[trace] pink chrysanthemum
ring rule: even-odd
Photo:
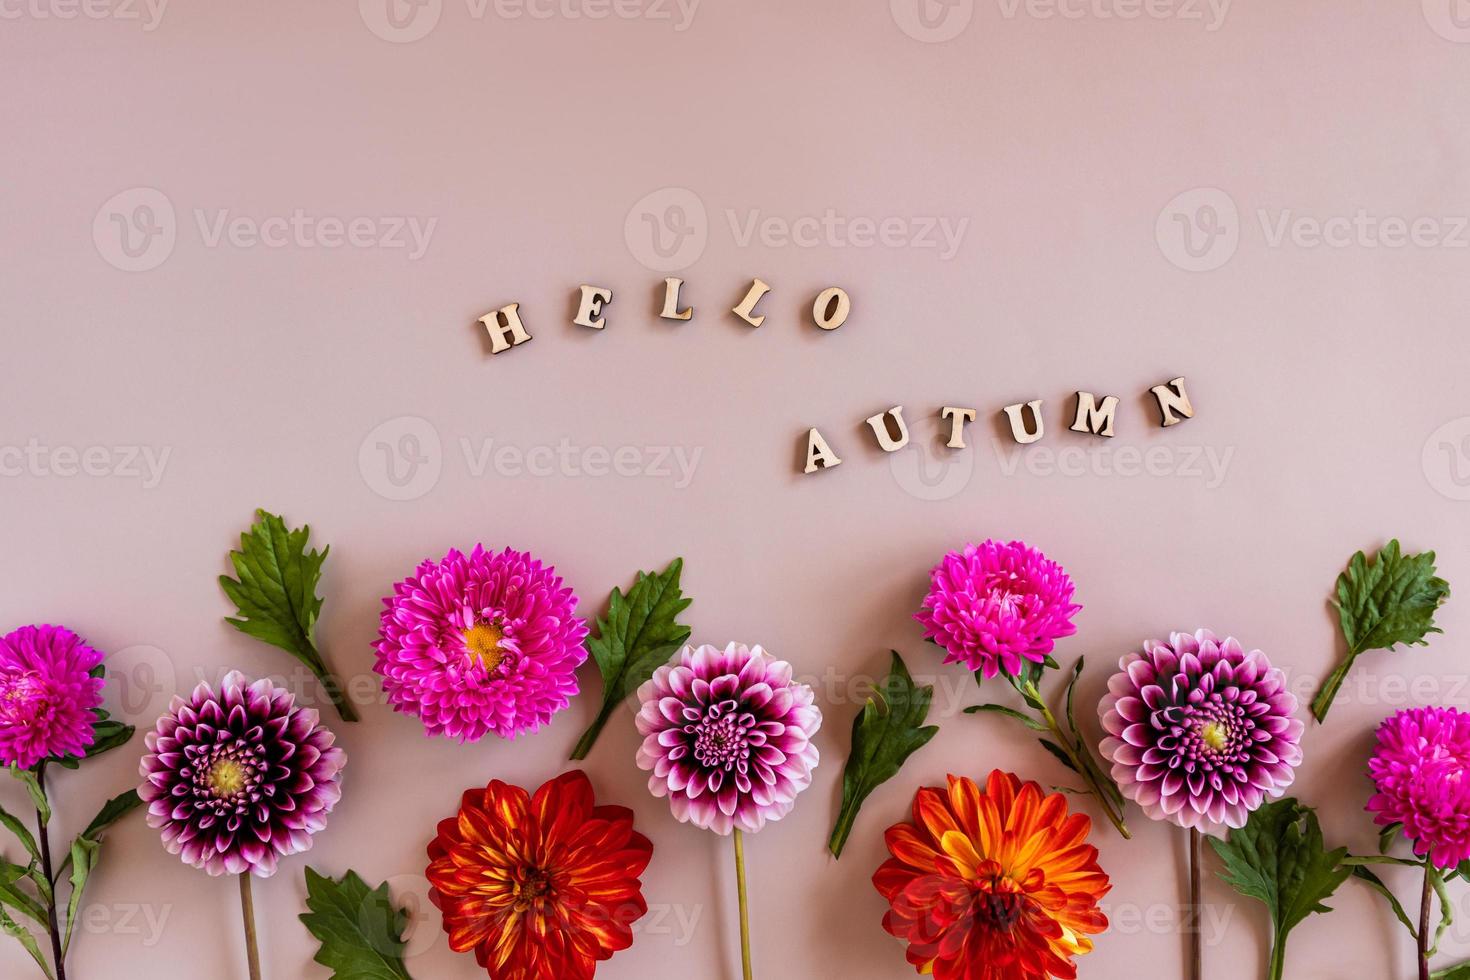
[[[810,687],[793,681],[791,664],[770,657],[761,647],[732,643],[725,648],[685,646],[672,663],[659,668],[637,691],[641,706],[635,722],[644,739],[636,756],[639,767],[652,773],[648,786],[655,797],[668,797],[675,818],[726,836],[735,828],[750,834],[791,812],[797,794],[809,786],[819,755],[811,740],[823,720]]]
[[[81,757],[95,740],[93,710],[102,704],[103,678],[91,675],[104,656],[84,643],[74,632],[56,625],[24,626],[0,638],[0,764],[29,769],[48,757]]]
[[[588,655],[583,643],[588,631],[584,620],[574,615],[578,599],[549,565],[509,548],[495,555],[477,545],[469,556],[452,549],[440,562],[424,561],[414,575],[395,585],[394,594],[384,599],[375,667],[394,710],[419,715],[427,732],[473,743],[490,731],[506,739],[541,727],[579,691],[575,673]]]
[[[1267,798],[1279,798],[1291,784],[1302,756],[1299,744],[1305,725],[1294,717],[1299,702],[1287,688],[1286,678],[1259,649],[1246,652],[1235,638],[1219,639],[1203,628],[1195,633],[1172,633],[1168,642],[1145,641],[1142,652],[1127,653],[1119,662],[1120,671],[1111,678],[1099,708],[1106,736],[1100,744],[1100,752],[1112,765],[1112,775],[1125,797],[1138,803],[1150,818],[1203,829],[1211,824],[1239,828]]]
[[[223,677],[218,693],[202,682],[187,700],[174,696],[168,712],[145,737],[146,754],[139,764],[143,782],[137,792],[146,805],[148,825],[161,830],[166,850],[213,876],[244,873],[266,878],[276,872],[278,858],[307,850],[341,796],[340,778],[347,757],[314,709],[296,707],[293,694],[265,679],[252,683],[237,671]]]
[[[1014,677],[1022,671],[1024,662],[1041,663],[1050,654],[1057,639],[1072,635],[1077,630],[1070,620],[1082,606],[1072,603],[1074,585],[1062,566],[1017,540],[1006,544],[989,540],[946,555],[931,573],[931,588],[915,618],[924,626],[926,639],[931,639],[946,651],[945,663],[958,662],[990,679],[1002,671]]]
[[[1377,730],[1377,746],[1367,768],[1377,791],[1366,805],[1379,826],[1402,825],[1404,835],[1412,841],[1416,855],[1427,856],[1440,868],[1451,868],[1470,857],[1470,729],[1470,715],[1452,708],[1420,707],[1400,711],[1384,720]]]

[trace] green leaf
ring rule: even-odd
[[[1417,929],[1413,921],[1396,896],[1377,875],[1367,867],[1353,863],[1354,859],[1350,858],[1344,863],[1352,865],[1352,876],[1361,881],[1388,901],[1396,917],[1408,931],[1411,937],[1417,941]]]
[[[42,954],[38,944],[34,937],[8,914],[3,907],[0,907],[0,930],[16,938],[39,966],[47,978],[54,978],[54,974]]]
[[[1324,903],[1354,870],[1345,861],[1347,849],[1326,850],[1315,811],[1290,797],[1261,806],[1251,815],[1245,827],[1232,830],[1226,841],[1210,838],[1210,843],[1227,868],[1221,878],[1242,894],[1262,901],[1269,910],[1273,928],[1271,977],[1280,978],[1288,933],[1309,915],[1331,911]]]
[[[86,883],[98,863],[101,843],[79,835],[71,844],[69,856],[71,892],[67,908],[62,949],[63,957],[69,949],[76,917]]]
[[[853,723],[850,755],[844,768],[842,804],[828,846],[834,857],[840,856],[863,802],[880,785],[893,777],[909,757],[937,734],[938,726],[924,726],[932,701],[933,687],[915,685],[900,655],[893,650],[889,673],[866,701]]]
[[[1402,555],[1398,540],[1390,540],[1369,563],[1362,551],[1356,552],[1337,580],[1335,603],[1349,656],[1336,668],[1312,703],[1313,715],[1322,722],[1357,656],[1369,650],[1392,650],[1396,644],[1425,644],[1427,634],[1442,632],[1434,625],[1433,614],[1450,594],[1449,584],[1436,576],[1435,554],[1431,551],[1415,555]]]
[[[31,856],[34,862],[40,860],[40,851],[34,836],[21,820],[0,807],[0,824],[14,834]]]
[[[1454,919],[1453,908],[1453,901],[1449,895],[1444,874],[1430,862],[1426,860],[1424,864],[1429,881],[1438,899],[1440,918],[1432,944],[1426,953],[1426,959],[1432,959],[1437,953],[1444,934],[1453,923]]]
[[[1043,738],[1038,741],[1047,752],[1055,757],[1064,767],[1073,772],[1082,775],[1066,750],[1052,741]]]
[[[619,703],[653,675],[690,636],[691,628],[678,622],[678,615],[693,602],[684,597],[680,585],[683,558],[675,558],[662,574],[638,572],[634,585],[625,596],[615,587],[610,595],[607,617],[597,619],[597,636],[588,638],[586,642],[603,678],[603,704],[596,719],[583,735],[571,755],[572,760],[584,759]]]
[[[48,925],[48,920],[45,907],[34,898],[22,891],[19,884],[22,879],[30,879],[31,869],[0,858],[0,904],[17,910],[44,926]]]
[[[333,980],[412,980],[404,964],[406,912],[393,904],[386,882],[371,890],[356,872],[350,871],[338,882],[307,867],[306,874],[308,912],[298,915],[301,921],[321,945],[314,959],[333,971]]]
[[[130,790],[107,801],[82,833],[78,835],[78,840],[85,840],[95,843],[100,842],[105,831],[116,822],[134,810],[142,806],[143,802],[135,790]],[[73,856],[69,853],[56,872],[58,876],[65,874]]]
[[[229,553],[237,578],[221,575],[218,583],[237,608],[238,617],[225,620],[242,632],[291,653],[316,674],[344,721],[358,720],[339,683],[327,668],[314,642],[314,629],[323,603],[316,591],[329,548],[307,551],[310,528],[288,529],[282,517],[257,509],[257,522],[240,539],[240,550]]]
[[[12,776],[24,784],[37,810],[39,823],[44,826],[48,824],[51,816],[51,809],[38,775],[35,771],[20,769],[15,763],[11,763],[9,770]]]
[[[1430,974],[1431,980],[1470,980],[1470,962],[1437,971]]]
[[[1013,708],[998,704],[988,703],[968,707],[962,710],[967,714],[974,714],[982,712],[999,714],[1017,721],[1034,731],[1044,732],[1049,730],[1045,723]]]

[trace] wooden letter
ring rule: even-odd
[[[737,306],[733,308],[732,312],[753,327],[760,327],[765,319],[764,315],[752,316],[755,307],[762,297],[769,291],[770,287],[757,277],[745,296]]]
[[[518,303],[512,303],[478,319],[483,323],[490,339],[492,354],[498,354],[532,339],[525,329],[518,315]],[[513,339],[507,341],[507,334]]]
[[[605,303],[610,302],[612,298],[612,290],[584,284],[580,286],[581,296],[578,312],[572,323],[600,330],[606,326],[605,317],[599,316]]]
[[[670,277],[665,279],[666,289],[664,305],[660,315],[663,318],[686,321],[692,317],[692,308],[687,308],[682,311],[678,311],[680,289],[684,283],[681,278]]]
[[[896,406],[888,410],[868,418],[866,422],[873,430],[878,440],[879,446],[886,452],[893,452],[908,444],[909,434],[902,416],[902,406]],[[898,435],[896,439],[890,434],[885,416],[891,415],[896,425]]]
[[[1183,377],[1179,377],[1163,385],[1154,386],[1150,390],[1158,402],[1162,417],[1162,427],[1169,427],[1194,416],[1194,410],[1185,389]]]
[[[836,330],[844,324],[849,315],[851,305],[849,295],[840,287],[829,287],[818,294],[813,307],[813,318],[818,327],[826,331]]]
[[[810,474],[821,468],[830,468],[840,464],[842,460],[834,453],[816,428],[810,428],[808,434],[806,460],[804,473]]]
[[[1117,396],[1106,396],[1099,407],[1094,396],[1091,392],[1078,391],[1075,420],[1070,427],[1072,431],[1085,432],[1110,437],[1114,435],[1113,427],[1115,411],[1119,402]]]
[[[1013,437],[1018,444],[1029,444],[1041,439],[1044,434],[1044,425],[1040,412],[1042,401],[1038,399],[1024,404],[1020,403],[1004,407],[1004,412],[1008,418]],[[1023,418],[1024,408],[1030,408],[1035,425],[1035,432],[1027,432]]]
[[[975,409],[946,406],[942,408],[941,417],[950,420],[951,424],[950,435],[946,445],[951,448],[966,448],[963,427],[968,422],[972,422],[976,419],[977,413]]]

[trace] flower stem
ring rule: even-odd
[[[583,734],[569,757],[571,761],[580,761],[585,759],[596,741],[607,722],[620,702],[616,700],[611,700],[603,705],[594,721]]]
[[[1349,651],[1347,658],[1336,667],[1311,703],[1311,712],[1319,724],[1324,722],[1330,708],[1356,659],[1357,652]]]
[[[748,906],[742,831],[736,828],[733,833],[739,913],[742,968],[744,980],[752,980],[751,949],[748,920]]]
[[[1189,873],[1189,916],[1190,980],[1202,980],[1202,956],[1201,917],[1202,913],[1201,894],[1202,836],[1197,828],[1190,827],[1188,831]]]
[[[1055,739],[1058,746],[1066,755],[1076,773],[1083,778],[1103,809],[1106,816],[1124,840],[1132,838],[1125,824],[1121,806],[1117,806],[1089,760],[1082,759],[1069,736],[1063,732],[1057,719],[1048,706],[1040,699],[1038,694],[1036,702],[1044,722]]]
[[[1431,866],[1428,858],[1426,858],[1417,943],[1418,963],[1418,977],[1422,980],[1429,980],[1430,975],[1428,949],[1428,937],[1433,895],[1431,875]]]
[[[1279,934],[1273,937],[1268,968],[1267,980],[1282,980],[1284,973],[1285,943],[1285,935]]]
[[[238,875],[239,881],[244,932],[248,966],[250,980],[261,980],[258,947],[253,905],[251,874],[248,870]]]
[[[61,932],[58,925],[55,896],[55,878],[49,841],[48,825],[49,813],[37,808],[38,835],[42,861],[42,871],[52,896],[46,907],[56,980],[65,980],[66,976]],[[45,762],[43,761],[36,770],[37,782],[43,800],[45,796]]]

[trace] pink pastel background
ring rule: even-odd
[[[339,671],[368,696],[363,724],[336,727],[350,755],[345,799],[311,853],[256,887],[267,977],[326,978],[300,925],[304,867],[360,871],[418,909],[409,965],[416,977],[476,977],[473,959],[449,953],[423,893],[424,844],[465,788],[495,777],[533,785],[555,774],[596,707],[599,682],[535,738],[464,746],[423,739],[415,722],[377,703],[369,671],[379,598],[421,558],[478,542],[529,548],[555,563],[594,614],[611,587],[683,554],[696,640],[761,642],[815,682],[826,715],[820,772],[793,815],[748,843],[758,977],[911,976],[868,881],[916,786],[1005,766],[1053,785],[1068,776],[1015,725],[957,713],[983,697],[959,668],[942,668],[910,617],[942,552],[983,536],[1023,537],[1069,567],[1085,609],[1060,658],[1089,655],[1082,700],[1094,704],[1112,661],[1146,637],[1204,624],[1265,649],[1306,693],[1342,652],[1327,596],[1350,552],[1399,536],[1410,551],[1439,547],[1441,573],[1470,590],[1470,402],[1465,398],[1470,47],[1448,0],[1409,3],[973,2],[602,0],[451,0],[350,2],[138,5],[21,0],[0,5],[0,232],[5,331],[0,389],[0,622],[65,621],[113,655],[112,707],[143,727],[174,693],[230,667],[287,675],[290,659],[229,629],[216,577],[256,505],[278,510],[331,545],[320,640]],[[183,866],[135,816],[109,837],[70,962],[72,977],[244,977],[235,886]],[[728,842],[675,823],[634,766],[632,712],[617,715],[586,766],[601,796],[632,806],[657,850],[644,887],[656,913],[600,976],[733,978],[739,971]],[[1430,647],[1366,657],[1326,727],[1310,728],[1299,790],[1337,843],[1373,847],[1363,767],[1375,722],[1408,703],[1470,704],[1469,607],[1453,597]],[[1086,980],[1182,974],[1180,838],[1132,811],[1133,843],[1098,828],[1115,927],[1079,966]],[[825,854],[856,699],[895,647],[933,684],[940,736],[870,800],[840,863]],[[1291,938],[1293,980],[1410,977],[1411,946],[1383,903],[1352,883]],[[1264,970],[1264,909],[1209,881],[1208,977],[1252,977]],[[60,837],[134,781],[142,738],[56,782]],[[1065,431],[1075,388],[1122,397],[1111,444]],[[517,300],[535,342],[491,360],[474,319]],[[1047,437],[1024,454],[996,440],[1002,405],[1042,397]],[[873,446],[862,419],[902,403],[916,443],[888,460]],[[1198,417],[1160,431],[1147,387],[1184,374]],[[806,322],[812,296],[834,283],[853,294],[851,321],[829,335]],[[573,292],[584,281],[615,290],[603,333],[572,326]],[[967,453],[940,449],[934,417],[945,403],[979,409]],[[846,462],[810,478],[797,471],[801,434],[819,425]],[[689,324],[656,319],[656,290],[670,267],[688,281]],[[772,284],[759,331],[728,314],[754,275]],[[1461,885],[1443,964],[1470,957],[1470,890]],[[432,229],[422,250],[391,228],[408,216]],[[27,975],[31,964],[5,939],[0,974]],[[23,810],[20,787],[0,784],[0,804]],[[1416,881],[1389,878],[1412,901]]]

